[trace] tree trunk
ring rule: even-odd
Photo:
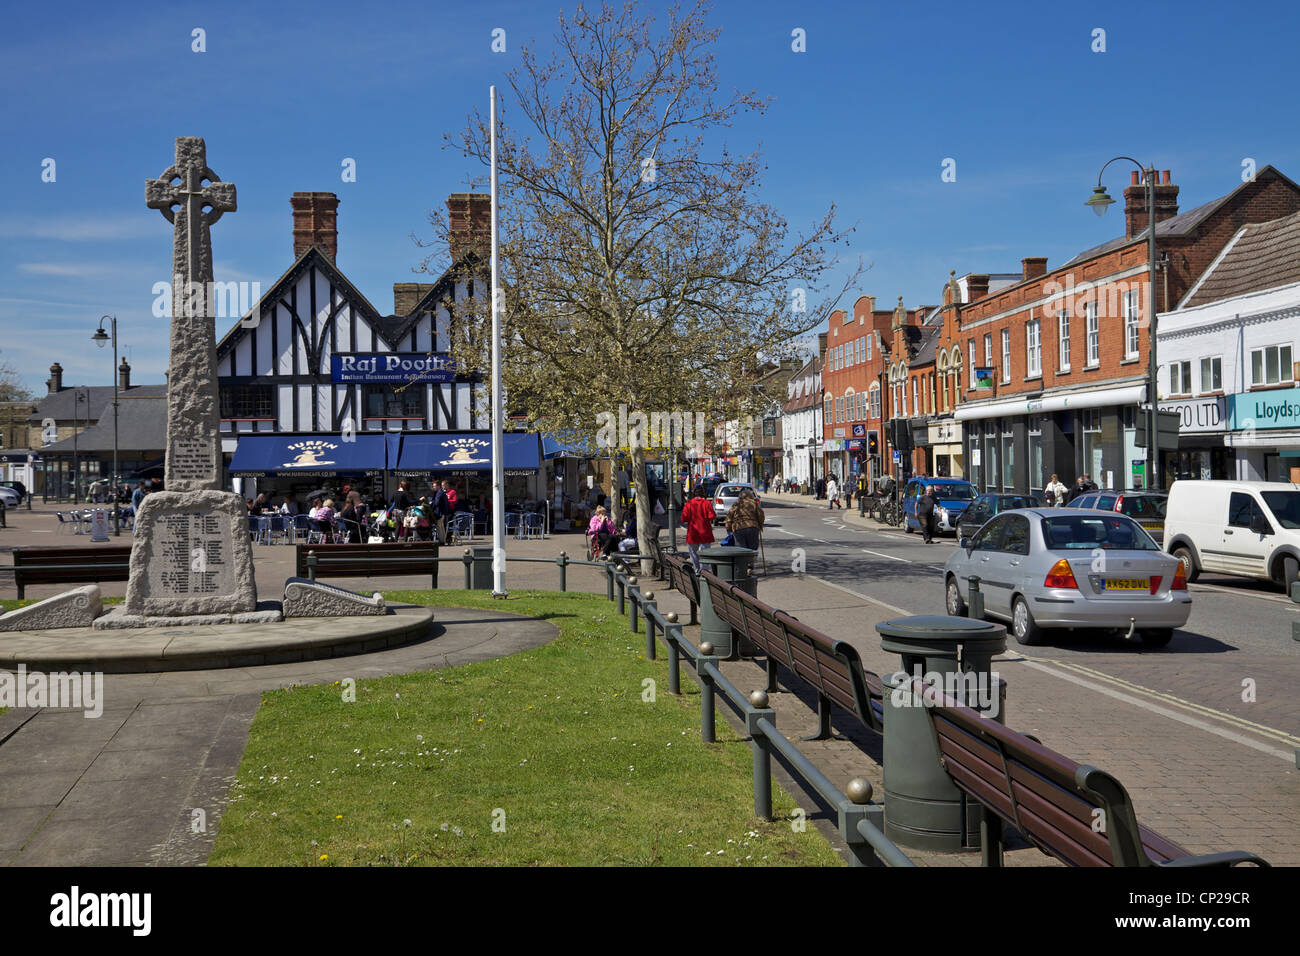
[[[650,555],[648,542],[656,536],[654,505],[646,475],[644,447],[634,447],[631,452],[633,474],[632,478],[636,502],[638,551],[643,555]],[[653,572],[652,561],[646,556],[641,562],[641,573],[648,578]]]

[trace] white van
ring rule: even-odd
[[[1279,481],[1177,480],[1170,488],[1164,532],[1164,548],[1183,563],[1188,582],[1202,572],[1217,572],[1277,582],[1285,587],[1300,578],[1300,485]]]

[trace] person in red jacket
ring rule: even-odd
[[[690,558],[696,573],[701,569],[698,555],[699,547],[714,543],[713,526],[715,515],[712,501],[702,486],[698,486],[693,490],[691,499],[684,505],[681,518],[687,532],[687,541]]]

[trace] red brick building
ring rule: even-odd
[[[875,310],[875,296],[863,295],[856,301],[851,314],[839,309],[830,315],[822,360],[823,418],[823,451],[826,475],[835,474],[842,482],[846,476],[852,479],[865,468],[870,478],[881,474],[882,461],[887,461],[882,423],[887,414],[885,374],[888,350],[891,342],[891,312]]]
[[[1144,450],[1135,444],[1136,419],[1147,396],[1148,331],[1146,321],[1148,287],[1146,190],[1135,175],[1125,192],[1125,233],[1048,271],[1046,258],[1024,258],[1020,281],[990,292],[987,276],[967,275],[963,291],[950,278],[939,315],[934,375],[940,417],[947,399],[962,430],[960,440],[967,475],[979,490],[1041,490],[1053,472],[1066,484],[1085,472],[1102,487],[1127,488],[1143,485]],[[1243,224],[1268,221],[1300,211],[1300,187],[1269,165],[1228,194],[1180,214],[1178,191],[1166,170],[1156,188],[1157,312],[1173,308]],[[927,383],[921,351],[907,369],[910,411],[915,414]],[[989,387],[977,387],[975,369],[992,369]],[[1167,468],[1160,468],[1161,482],[1168,484]]]

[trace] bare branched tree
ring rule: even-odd
[[[796,234],[773,207],[759,199],[764,166],[758,153],[736,154],[720,137],[739,115],[766,110],[756,92],[719,95],[712,51],[720,34],[706,22],[707,5],[671,9],[662,30],[632,2],[617,10],[605,4],[596,13],[579,6],[570,19],[561,18],[553,52],[544,59],[531,47],[521,49],[521,66],[509,75],[498,140],[500,250],[504,301],[503,373],[510,410],[540,429],[594,435],[600,413],[615,413],[621,403],[631,410],[701,412],[709,422],[746,415],[771,400],[748,387],[772,362],[795,354],[797,337],[819,326],[863,272],[861,263],[838,289],[823,288],[835,244],[848,242],[836,225],[834,205],[804,234]],[[484,296],[477,317],[456,337],[457,361],[467,370],[486,369],[488,303]],[[489,119],[475,110],[465,130],[446,143],[488,166]],[[640,535],[650,534],[652,517],[644,465],[648,449],[631,443]],[[445,213],[429,213],[442,248],[449,236]],[[433,255],[421,267],[432,272]]]

